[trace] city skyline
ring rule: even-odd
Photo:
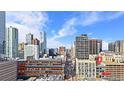
[[[34,34],[35,37],[40,38],[40,34],[38,34],[42,31],[45,31],[47,35],[47,44],[48,48],[54,48],[58,47],[62,45],[68,47],[73,44],[74,41],[76,36],[82,34],[88,34],[89,37],[93,38],[102,39],[103,41],[103,50],[109,49],[108,48],[108,43],[117,40],[124,40],[123,35],[124,31],[123,33],[124,27],[123,29],[124,19],[124,12],[82,12],[71,12],[73,11],[67,12],[62,11],[52,12],[42,12],[38,11],[36,12],[6,12],[6,22],[8,27],[8,25],[10,26],[11,25],[18,28],[19,30],[19,42],[21,42],[25,41],[25,34],[30,33]]]
[[[5,27],[4,25],[6,24],[6,30],[3,30],[2,34],[5,34],[5,40],[1,37],[1,42],[2,46],[5,51],[5,55],[0,56],[0,61],[2,62],[0,65],[4,67],[1,75],[0,76],[0,80],[29,81],[88,81],[120,81],[124,80],[124,47],[123,32],[121,33],[123,29],[123,12],[11,12],[7,13],[6,22],[3,21],[1,27]],[[10,75],[8,67],[12,61],[16,63],[12,63],[13,75]],[[108,33],[111,31],[115,31],[116,30],[121,31],[117,33]],[[0,20],[5,19],[5,15],[1,15]],[[108,52],[103,50],[108,48]],[[2,77],[7,75],[7,79]],[[69,44],[72,47],[69,50]],[[120,34],[123,36],[118,36]],[[82,15],[79,14],[82,13]],[[103,49],[102,48],[103,45]]]

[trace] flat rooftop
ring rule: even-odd
[[[51,75],[47,77],[45,76],[41,76],[37,79],[35,80],[38,81],[63,81],[64,80],[63,76],[59,75]]]
[[[29,60],[30,61],[62,61],[63,62],[65,60],[58,58],[53,59],[51,58],[41,58],[43,59],[35,60]],[[18,61],[29,61],[24,59],[23,59],[19,59]]]

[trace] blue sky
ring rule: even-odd
[[[25,34],[29,33],[30,32],[37,38],[39,38],[39,32],[42,31],[46,31],[47,35],[47,45],[49,48],[52,47],[58,47],[62,45],[69,47],[74,41],[76,36],[80,35],[81,34],[88,34],[89,37],[94,38],[102,39],[103,41],[103,49],[107,49],[107,46],[109,42],[116,40],[124,40],[124,12],[86,12],[74,11],[66,12],[62,11],[50,12],[42,12],[38,11],[33,12],[32,11],[28,12],[6,12],[7,26],[11,25],[18,28],[19,30],[19,42],[21,42],[25,41]]]

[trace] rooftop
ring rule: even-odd
[[[61,58],[53,58],[55,59],[49,58],[41,58],[38,60],[29,60],[32,61],[65,61]],[[22,59],[17,60],[20,61],[26,61],[28,60]]]
[[[64,80],[63,76],[59,75],[52,75],[48,76],[42,76],[35,80],[38,81],[63,81]]]

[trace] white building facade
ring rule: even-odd
[[[86,60],[76,59],[76,75],[82,79],[90,80],[91,79],[95,79],[96,77],[96,61]]]
[[[37,59],[35,60],[39,59],[39,46],[37,45],[24,45],[24,59],[28,59],[26,58],[31,57],[33,59]]]

